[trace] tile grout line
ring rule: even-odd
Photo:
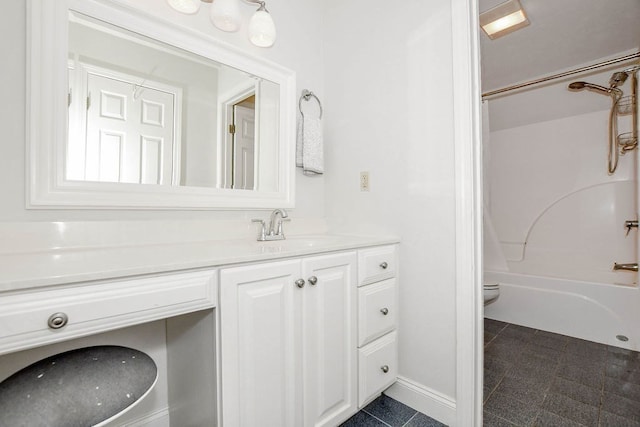
[[[604,403],[605,394],[606,380],[606,371],[609,358],[609,353],[607,348],[607,352],[605,358],[605,362],[602,373],[602,384],[600,392],[600,400],[598,408],[598,416],[597,425],[600,426],[601,424],[601,420]]]
[[[551,380],[546,386],[543,392],[543,400],[541,404],[537,406],[537,413],[536,419],[544,409],[544,404],[549,398],[549,396],[560,378],[576,384],[594,389],[599,392],[599,399],[597,404],[588,403],[569,394],[558,392],[564,397],[577,403],[587,405],[597,410],[596,415],[596,425],[602,426],[602,418],[604,410],[604,400],[607,395],[607,379],[612,378],[620,382],[619,378],[607,376],[607,368],[611,353],[608,351],[611,346],[606,347],[605,360],[604,364],[600,370],[599,375],[601,382],[599,387],[593,387],[571,377],[566,378],[560,375],[560,371],[564,363],[568,363],[566,358],[569,353],[574,354],[576,350],[568,351],[571,344],[571,337],[561,335],[550,332],[553,335],[560,335],[564,340],[557,343],[561,345],[535,344],[530,337],[522,342],[524,345],[522,352],[518,355],[526,353],[534,345],[553,350],[560,354],[555,357],[549,357],[549,360],[558,361],[557,365],[550,370],[552,375]],[[512,366],[506,370],[500,378],[495,387],[491,389],[485,399],[483,399],[483,411],[487,401],[496,393],[500,385],[508,375],[510,371],[515,368]],[[503,332],[509,328],[510,324],[500,329],[489,342],[484,345],[484,351],[498,336],[503,336]],[[577,421],[559,414],[551,410],[553,414],[569,421],[577,422]],[[625,419],[634,420],[634,419],[615,411],[614,415]],[[490,411],[486,412],[502,420],[512,422],[507,419]],[[619,394],[614,390],[612,394],[629,400],[629,398],[623,394]],[[548,332],[536,329],[533,335],[542,335],[538,332]],[[541,358],[547,358],[543,355],[540,355]]]
[[[404,427],[408,426],[408,425],[411,421],[412,420],[418,415],[418,411],[416,411],[416,413],[408,420],[407,421],[402,427]]]
[[[509,420],[494,413],[489,411],[486,412],[488,413],[502,421],[504,421],[514,426],[518,427],[517,424],[514,423]]]
[[[383,420],[372,414],[368,412],[364,409],[362,409],[362,413],[363,412],[377,420],[381,422],[385,425],[389,427],[393,427],[391,425],[387,423]]]

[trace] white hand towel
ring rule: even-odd
[[[302,166],[304,175],[315,175],[324,173],[323,148],[323,143],[322,124],[319,118],[308,117],[303,117],[302,124]]]
[[[296,167],[303,167],[303,116],[298,115],[297,125],[296,146]]]

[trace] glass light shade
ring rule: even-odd
[[[259,47],[269,47],[274,44],[276,37],[276,30],[274,22],[270,14],[264,10],[259,10],[254,13],[250,20],[248,29],[250,42]]]
[[[174,9],[182,13],[188,14],[192,14],[196,13],[199,9],[201,4],[201,0],[167,0],[167,3]]]
[[[221,30],[229,32],[236,32],[240,27],[240,13],[238,4],[238,0],[214,0],[212,4],[210,17],[213,24]]]

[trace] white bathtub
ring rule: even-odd
[[[485,307],[485,317],[615,346],[640,351],[640,290],[635,286],[606,284],[520,274],[486,271],[484,275],[484,283],[500,283],[500,296],[497,301]],[[626,336],[628,341],[619,341],[618,335]]]

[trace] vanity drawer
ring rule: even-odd
[[[397,375],[397,332],[391,332],[359,350],[359,398],[358,396],[359,407],[361,407],[379,393],[395,382]]]
[[[0,354],[78,337],[214,307],[217,301],[217,273],[215,269],[121,280],[86,283],[0,295]],[[59,323],[65,315],[68,321],[58,328],[49,326],[50,318],[57,317]]]
[[[396,279],[389,279],[384,281],[358,288],[359,320],[358,346],[364,345],[394,329],[396,325]]]
[[[397,260],[397,249],[395,245],[393,246],[385,246],[367,249],[358,251],[358,279],[359,286],[392,277],[396,276]]]

